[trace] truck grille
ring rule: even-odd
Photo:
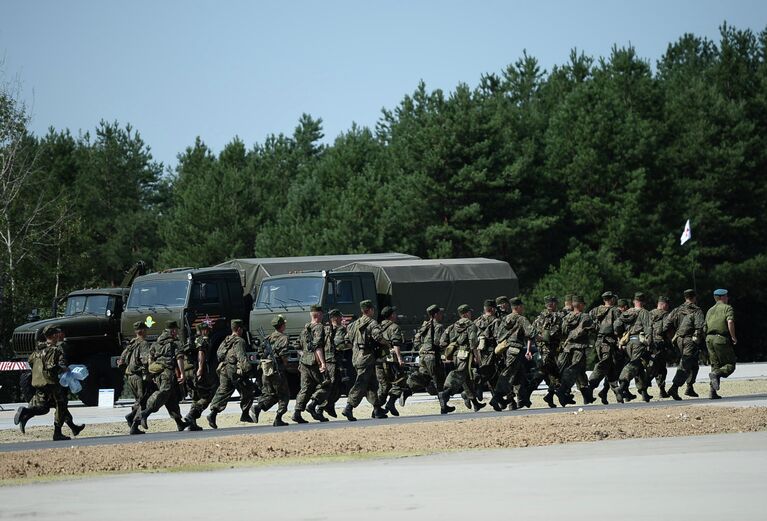
[[[27,356],[35,350],[36,344],[36,332],[14,332],[12,337],[14,353],[18,356]]]

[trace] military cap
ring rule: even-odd
[[[432,304],[426,310],[429,315],[435,315],[439,312],[442,311],[440,307],[436,304]]]
[[[145,330],[148,328],[147,327],[144,321],[136,321],[135,323],[134,321],[133,328],[135,330]]]
[[[472,309],[469,305],[465,304],[461,304],[457,309],[458,313],[461,314],[463,314],[472,311]]]
[[[316,305],[311,305],[310,310],[312,312],[321,312],[323,311],[322,306],[318,305],[314,304]]]
[[[374,304],[371,300],[367,299],[360,302],[360,309],[363,311],[368,310],[374,308]]]
[[[510,305],[513,306],[519,306],[523,305],[523,303],[522,299],[518,297],[515,297],[510,300]]]
[[[206,321],[204,321],[199,323],[196,325],[196,329],[199,333],[200,332],[204,329],[211,329],[212,326],[210,322]]]
[[[48,325],[42,330],[43,334],[45,337],[49,337],[54,335],[62,331],[59,325]]]
[[[565,302],[572,302],[573,295],[572,294],[569,294],[565,295]]]
[[[669,297],[665,296],[659,296],[657,300],[659,301],[657,302],[666,302],[666,303],[670,302],[670,301]]]
[[[553,295],[548,295],[544,297],[544,301],[547,303],[554,302],[558,302],[558,297],[557,297]]]
[[[716,289],[713,293],[714,296],[719,296],[719,297],[728,295],[728,291],[727,289],[719,288],[721,289]]]
[[[630,304],[628,300],[629,299],[622,298],[617,301],[617,305],[620,306],[624,306],[628,307]]]
[[[503,303],[509,304],[510,302],[509,298],[506,296],[500,296],[495,299],[496,304],[499,305]]]
[[[239,328],[243,326],[243,321],[240,319],[232,319],[230,325],[232,330]]]
[[[280,326],[286,322],[285,318],[281,315],[276,315],[271,321],[271,325],[275,328],[279,328]]]
[[[683,293],[684,297],[688,298],[695,297],[696,295],[696,291],[693,289],[685,289]]]
[[[385,306],[381,312],[381,316],[385,318],[387,318],[393,314],[397,309],[395,306]]]
[[[177,321],[173,320],[166,322],[166,324],[165,328],[168,329],[178,329],[179,326],[178,325]]]
[[[492,299],[486,299],[484,302],[484,307],[495,308],[496,308],[496,302]]]
[[[646,299],[645,294],[641,292],[636,292],[634,295],[634,300],[643,301]]]
[[[610,291],[605,291],[601,296],[602,299],[609,299],[614,298],[617,296]]]
[[[334,317],[338,317],[342,316],[342,314],[340,310],[336,308],[329,310],[329,317],[333,318]]]
[[[585,303],[584,297],[580,295],[574,295],[570,298],[572,298],[571,302],[574,303]]]

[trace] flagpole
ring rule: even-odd
[[[696,263],[697,265],[696,259],[697,249],[694,244],[691,246],[692,260],[692,272],[693,284],[693,288],[696,294],[697,294],[696,271]]]

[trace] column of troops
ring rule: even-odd
[[[459,392],[467,409],[478,411],[485,407],[484,392],[490,390],[490,406],[497,411],[531,406],[531,395],[543,381],[548,387],[543,399],[551,408],[577,403],[571,389],[577,387],[585,404],[596,402],[594,390],[605,405],[611,392],[619,404],[639,397],[629,390],[632,380],[641,399],[649,403],[652,380],[656,381],[661,396],[681,400],[680,392],[697,398],[693,385],[698,373],[700,355],[706,355],[711,366],[709,398],[717,400],[721,380],[735,371],[735,316],[726,289],[714,291],[715,303],[704,316],[693,290],[684,291],[684,303],[669,312],[669,298],[659,297],[656,308],[648,311],[646,295],[636,292],[632,303],[608,291],[602,294],[602,304],[586,312],[584,299],[578,295],[567,296],[561,310],[556,296],[545,297],[545,307],[531,323],[520,298],[500,297],[484,301],[483,313],[474,320],[469,304],[458,306],[459,319],[447,327],[442,324],[444,310],[435,304],[426,308],[428,318],[415,333],[413,349],[418,349],[418,369],[408,371],[403,355],[406,339],[397,323],[397,308],[386,306],[377,318],[373,301],[360,302],[360,317],[346,326],[339,310],[331,310],[326,324],[321,306],[311,306],[310,321],[301,329],[299,357],[300,386],[291,421],[305,424],[304,411],[320,423],[337,416],[336,404],[341,395],[344,352],[350,350],[356,377],[341,415],[355,422],[354,410],[365,398],[373,407],[372,418],[397,416],[411,394],[424,391],[437,395],[442,415],[455,411],[448,401]],[[277,405],[273,426],[284,426],[290,395],[286,372],[289,348],[285,317],[277,314],[271,322],[274,330],[260,342],[258,369],[253,376],[242,320],[231,320],[231,332],[216,349],[217,367],[210,367],[212,323],[199,323],[196,337],[183,345],[178,337],[178,324],[172,320],[153,344],[146,341],[146,324],[135,322],[135,337],[128,343],[118,362],[125,370],[125,381],[136,400],[126,418],[131,434],[144,434],[150,415],[164,406],[180,430],[202,430],[197,421],[208,408],[207,425],[217,429],[217,417],[237,390],[240,396],[241,422],[258,423],[260,413]],[[30,358],[35,395],[28,407],[20,407],[14,419],[23,431],[28,420],[55,407],[54,440],[70,439],[61,430],[65,423],[76,436],[84,427],[74,424],[67,408],[67,391],[57,383],[66,366],[61,329],[53,327],[45,329],[46,340]],[[598,359],[587,377],[587,350],[593,345]],[[178,405],[185,396],[193,398],[189,412],[183,418]],[[668,364],[676,364],[677,371],[668,390],[665,386]],[[452,362],[452,371],[445,373],[445,361]],[[258,386],[252,382],[255,375],[261,378]]]

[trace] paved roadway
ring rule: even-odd
[[[152,441],[171,441],[241,435],[258,435],[277,432],[291,432],[320,429],[327,430],[343,428],[351,426],[362,427],[409,424],[423,422],[435,422],[456,421],[504,415],[509,416],[528,416],[544,414],[572,414],[582,408],[577,405],[564,408],[540,408],[498,412],[485,409],[482,413],[466,412],[458,412],[445,415],[436,414],[412,416],[390,417],[384,420],[375,420],[358,416],[358,421],[353,423],[344,420],[319,423],[312,421],[306,424],[291,424],[287,427],[277,427],[261,424],[254,426],[233,427],[215,430],[211,429],[195,432],[159,432],[136,436],[125,435],[97,437],[75,438],[67,442],[37,441],[0,444],[0,453],[66,447],[80,447],[102,445],[120,445],[140,443]],[[715,401],[704,398],[645,403],[638,399],[626,404],[594,405],[584,406],[583,411],[614,410],[627,410],[651,407],[670,408],[693,405],[716,406],[758,406],[767,407],[767,394],[730,397]]]
[[[608,441],[529,448],[451,453],[419,457],[305,465],[272,466],[194,473],[133,474],[0,488],[0,519],[80,520],[105,519],[113,520],[158,519],[208,520],[249,518],[322,520],[501,519],[591,521],[602,518],[623,520],[672,519],[760,521],[765,520],[764,470],[767,465],[767,432],[690,437]]]

